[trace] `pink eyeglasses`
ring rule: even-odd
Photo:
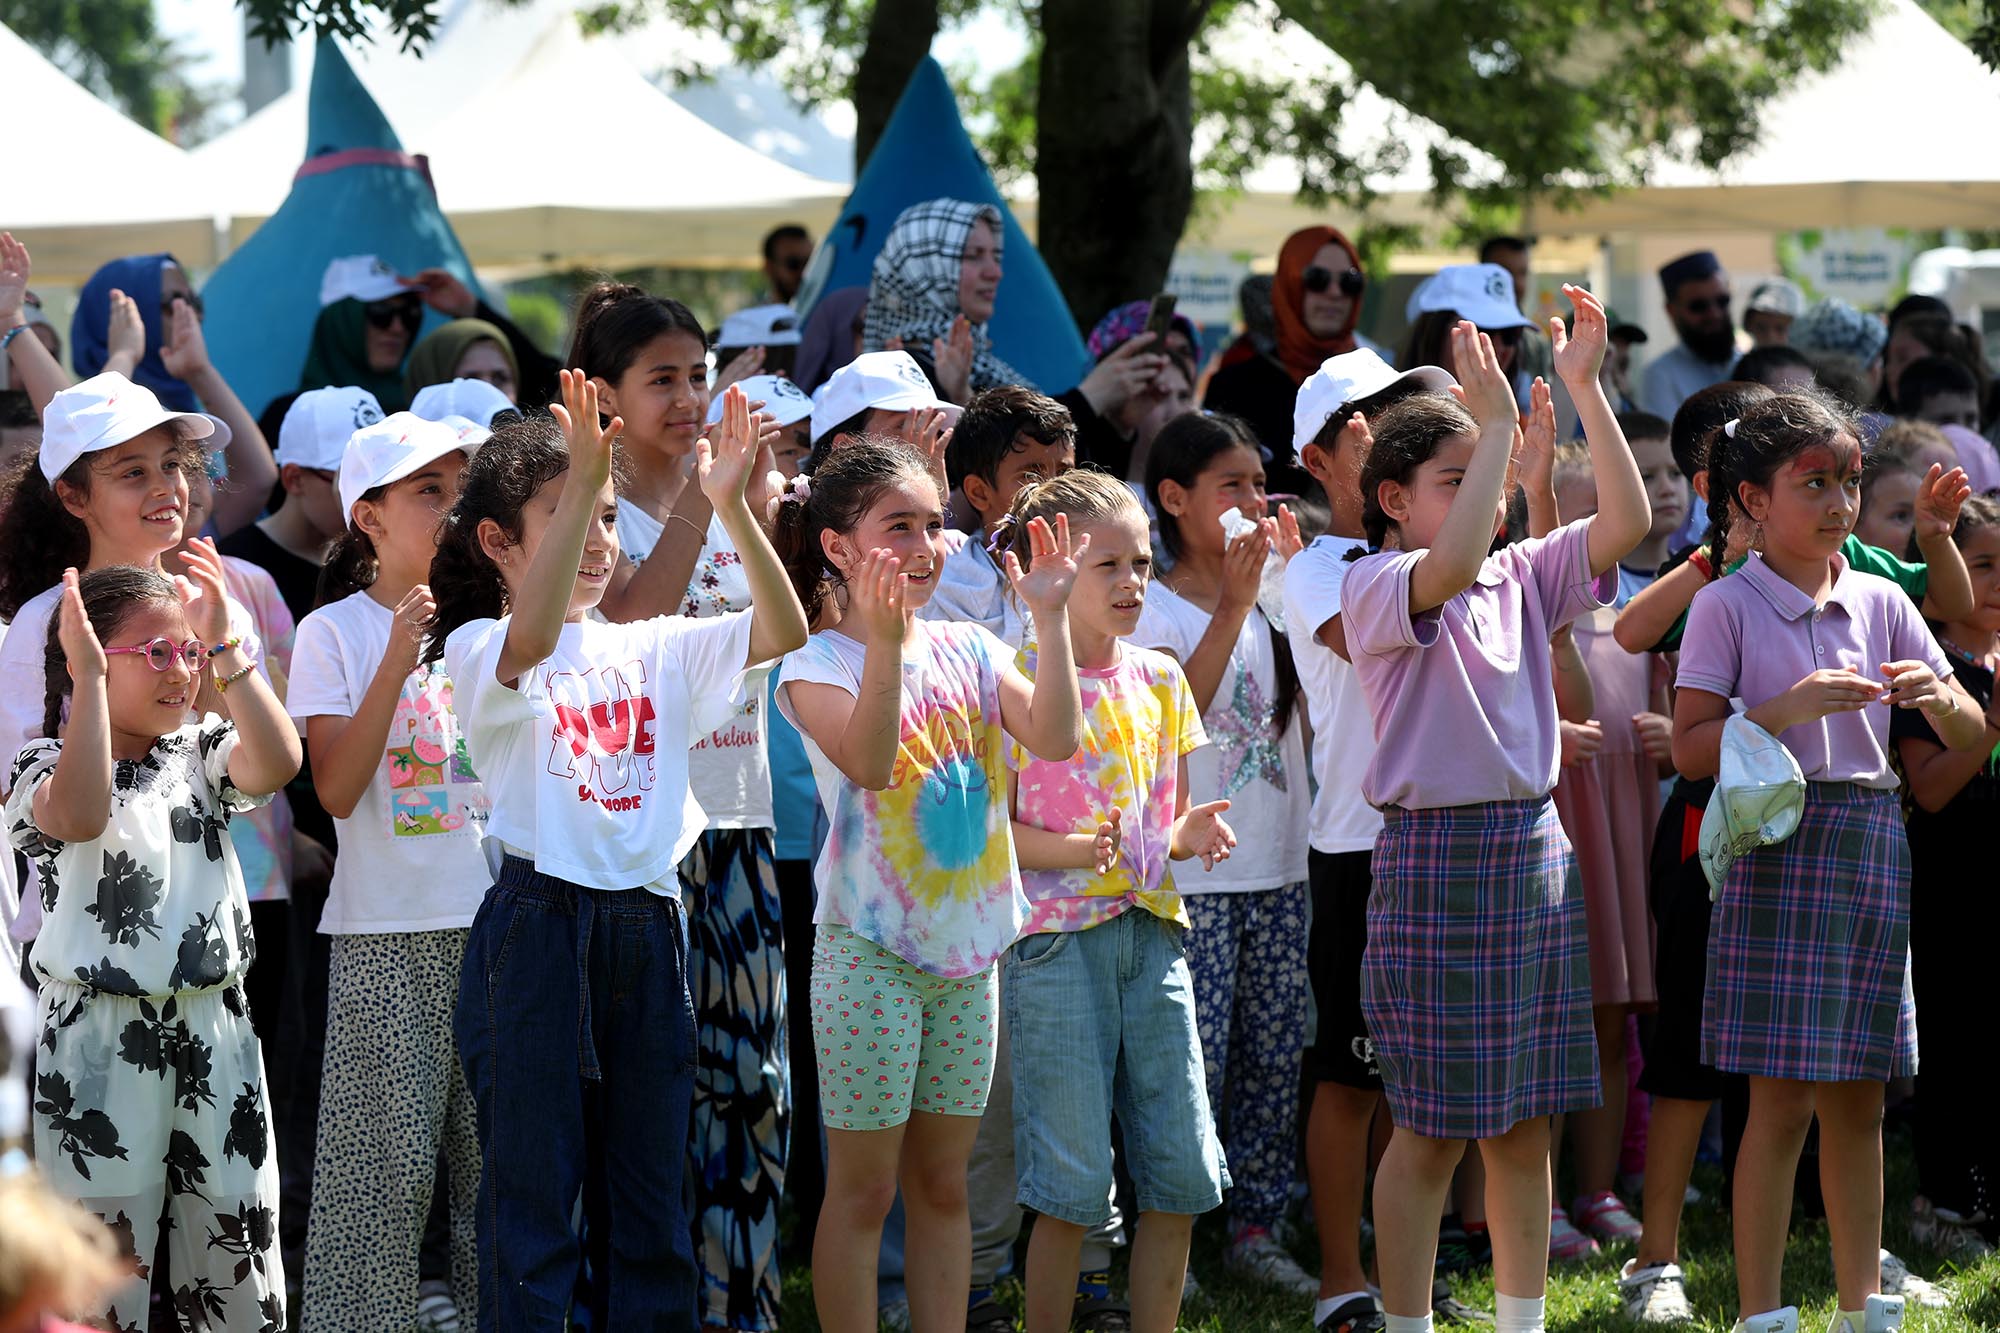
[[[208,660],[208,648],[199,639],[191,639],[179,645],[164,637],[156,637],[144,645],[104,648],[106,655],[140,654],[145,656],[148,665],[156,672],[166,672],[177,656],[185,662],[191,672],[199,674]]]

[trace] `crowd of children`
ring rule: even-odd
[[[1602,373],[1613,328],[1596,296],[1571,286],[1543,350],[1581,440],[1559,441],[1553,387],[1517,364],[1520,332],[1432,310],[1434,364],[1394,369],[1350,332],[1302,337],[1288,452],[1267,421],[1182,408],[1193,367],[1122,308],[1092,352],[1177,407],[1034,392],[956,318],[919,352],[855,349],[818,385],[708,370],[709,335],[683,304],[609,282],[584,294],[564,370],[528,386],[504,330],[473,319],[423,361],[506,372],[402,386],[364,338],[366,384],[316,384],[252,419],[205,361],[196,308],[167,283],[148,324],[110,290],[111,365],[75,383],[21,321],[28,253],[0,233],[0,350],[40,412],[40,441],[0,480],[0,752],[33,1022],[0,1069],[31,1087],[34,1170],[69,1206],[0,1179],[0,1246],[43,1252],[0,1264],[1,1318],[240,1331],[776,1329],[786,1270],[808,1267],[819,1328],[869,1333],[894,1287],[917,1333],[1175,1329],[1197,1217],[1220,1210],[1221,1263],[1298,1301],[1320,1333],[1418,1333],[1450,1320],[1539,1333],[1550,1263],[1630,1245],[1618,1288],[1635,1322],[1691,1321],[1678,1226],[1718,1102],[1729,1177],[1738,1333],[1797,1333],[1782,1263],[1798,1185],[1828,1219],[1839,1333],[1889,1333],[1908,1299],[1942,1299],[1882,1246],[1884,1098],[1918,1071],[1916,1240],[1961,1259],[1994,1241],[1994,1143],[1978,1109],[1979,904],[1955,892],[1999,784],[2000,500],[1978,493],[1944,429],[1859,415],[1773,354],[1661,416],[1617,411]],[[997,276],[998,238],[976,207],[939,210],[965,252],[922,263]],[[1961,379],[1913,355],[1896,395],[1948,416]],[[410,290],[361,284],[329,304],[393,334]],[[1492,1311],[1456,1300],[1449,1274],[1490,1263]],[[1306,1196],[1320,1249],[1314,1277],[1289,1241]],[[1439,287],[1497,296],[1490,264]],[[273,495],[270,509],[233,495],[239,467]],[[1010,1267],[1022,1285],[1020,1324],[995,1289]],[[149,386],[144,329],[171,343]]]

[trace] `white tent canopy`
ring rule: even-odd
[[[192,267],[214,262],[214,208],[187,153],[137,124],[69,78],[10,30],[0,25],[0,81],[14,110],[14,127],[5,140],[7,188],[0,223],[29,245],[38,284],[80,283],[109,257],[167,250]]]
[[[1834,70],[1808,77],[1763,108],[1756,145],[1715,171],[1676,163],[1661,166],[1646,187],[1534,219],[1537,230],[1556,233],[1657,232],[1775,232],[1824,227],[1989,227],[2000,214],[2000,139],[1990,132],[2000,114],[2000,77],[1910,0],[1886,0],[1872,27],[1852,43]],[[1891,114],[1890,107],[1922,108],[1919,116]]]

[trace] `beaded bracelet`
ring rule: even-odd
[[[251,663],[228,675],[215,678],[214,684],[218,694],[225,693],[229,686],[238,682],[256,670],[255,664]]]
[[[207,651],[208,658],[213,660],[231,649],[242,646],[244,640],[239,636],[232,636],[210,647]]]

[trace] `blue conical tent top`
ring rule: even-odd
[[[284,203],[212,275],[203,289],[206,337],[214,364],[249,408],[259,414],[270,400],[297,387],[318,312],[321,280],[331,259],[372,253],[406,275],[427,267],[444,267],[477,290],[471,264],[439,206],[423,159],[406,154],[397,135],[331,38],[317,42],[310,94],[305,160]]]
[[[1004,221],[1004,273],[989,331],[997,353],[1048,394],[1073,388],[1088,364],[1087,352],[1067,305],[1045,263],[1012,214],[966,132],[944,72],[936,60],[927,56],[916,68],[815,263],[816,293],[869,283],[873,262],[897,216],[906,208],[929,199],[947,197],[996,205]]]

